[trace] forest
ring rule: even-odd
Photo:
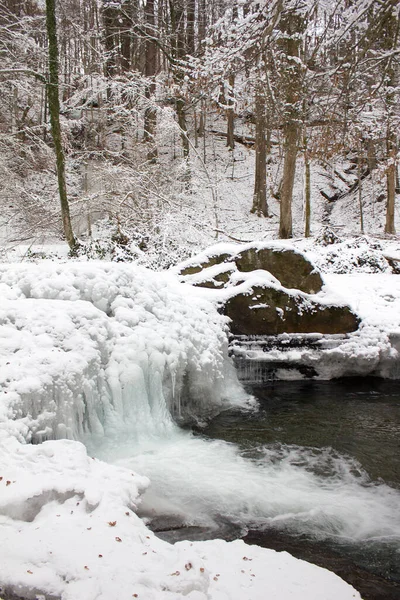
[[[73,252],[99,258],[110,255],[119,260],[139,258],[150,266],[164,267],[217,240],[247,241],[256,237],[308,237],[321,226],[335,226],[331,211],[346,196],[351,209],[353,232],[395,235],[395,201],[399,188],[397,169],[399,117],[400,18],[398,0],[102,0],[0,0],[1,101],[0,106],[1,184],[0,192],[2,245],[65,239]]]

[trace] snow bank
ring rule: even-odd
[[[287,554],[247,546],[242,542],[227,543],[220,540],[198,543],[182,542],[172,546],[154,536],[134,512],[138,494],[147,483],[145,479],[124,469],[91,459],[86,455],[85,448],[77,442],[63,440],[46,442],[38,446],[22,445],[10,438],[7,450],[1,449],[0,460],[2,479],[0,483],[1,574],[0,591],[11,591],[28,599],[99,600],[143,598],[149,600],[189,598],[193,600],[225,599],[236,600],[248,597],[254,600],[267,598],[321,600],[361,598],[354,590],[333,574],[317,567],[297,560]]]
[[[84,264],[67,265],[0,265],[0,512],[1,560],[0,591],[14,593],[27,599],[98,600],[141,598],[147,600],[189,598],[193,600],[256,599],[343,600],[361,597],[336,575],[282,553],[246,546],[240,541],[228,543],[218,540],[198,543],[182,542],[173,546],[155,537],[135,513],[148,480],[126,468],[90,458],[80,440],[106,438],[114,445],[122,444],[125,438],[146,439],[167,434],[176,428],[173,419],[208,415],[232,402],[244,403],[228,360],[224,320],[211,305],[166,277],[127,265]]]

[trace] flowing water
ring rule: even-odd
[[[248,529],[282,534],[327,545],[358,564],[395,582],[400,580],[400,393],[398,383],[364,379],[332,383],[304,382],[280,382],[249,390],[259,399],[259,410],[252,412],[226,411],[213,420],[205,430],[193,433],[169,424],[164,434],[147,435],[145,431],[141,439],[111,439],[91,451],[99,457],[126,466],[150,477],[151,486],[144,496],[140,511],[147,518],[186,526],[181,535],[188,537],[191,525],[194,537],[241,536]],[[232,527],[228,533],[222,529],[227,522]]]
[[[216,418],[205,431],[209,437],[237,443],[245,456],[263,454],[271,465],[277,463],[286,469],[289,464],[304,477],[304,487],[313,499],[314,507],[307,513],[303,512],[300,505],[302,487],[288,478],[286,485],[298,494],[299,506],[292,516],[282,509],[280,516],[259,524],[258,529],[283,531],[298,539],[319,542],[362,567],[395,582],[400,582],[400,383],[367,378],[332,382],[277,382],[251,389],[260,402],[259,412],[244,419],[239,414],[225,413]]]

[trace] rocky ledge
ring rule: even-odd
[[[241,380],[251,383],[260,383],[272,379],[287,379],[310,378],[329,379],[346,376],[361,376],[370,375],[394,379],[400,379],[400,277],[394,274],[380,273],[321,274],[302,253],[282,242],[242,244],[218,244],[175,268],[175,272],[181,282],[195,286],[202,295],[216,304],[229,319],[231,338],[231,351]]]

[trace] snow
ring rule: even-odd
[[[252,599],[344,600],[361,596],[336,575],[285,554],[246,545],[240,541],[181,542],[172,546],[153,535],[136,513],[150,481],[127,466],[128,461],[108,463],[88,455],[85,445],[111,456],[124,447],[136,448],[138,460],[153,456],[161,469],[163,465],[162,453],[155,454],[152,441],[192,439],[178,429],[173,419],[200,419],[233,404],[245,406],[248,400],[239,387],[227,354],[226,323],[211,304],[170,275],[155,273],[130,265],[91,263],[63,265],[45,262],[40,265],[0,265],[0,363],[1,367],[0,472],[1,589],[28,598],[97,600],[119,598],[218,600]],[[215,457],[216,446],[210,447],[209,456]],[[202,477],[197,485],[207,486]]]
[[[138,494],[147,483],[146,479],[123,469],[89,458],[81,443],[64,440],[43,443],[39,446],[23,445],[12,439],[5,459],[13,458],[3,473],[12,479],[2,481],[1,527],[2,533],[2,589],[10,588],[27,598],[35,598],[42,594],[47,598],[98,600],[113,598],[117,592],[122,600],[134,597],[149,599],[168,598],[192,598],[196,600],[250,597],[264,599],[267,592],[273,598],[292,598],[331,599],[360,597],[353,590],[333,574],[293,558],[289,555],[247,546],[242,542],[227,543],[220,540],[198,543],[182,542],[173,546],[155,537],[134,512]]]

